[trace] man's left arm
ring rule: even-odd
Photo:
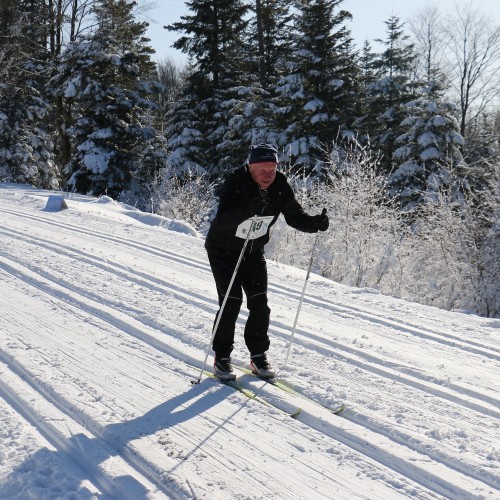
[[[282,208],[282,212],[288,225],[300,231],[310,233],[315,233],[319,231],[326,231],[329,226],[329,220],[325,209],[323,209],[322,213],[317,215],[310,215],[306,213],[296,199],[290,187],[288,186],[290,190],[288,198]]]

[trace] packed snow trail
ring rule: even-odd
[[[370,290],[352,290],[311,274],[288,368],[281,368],[305,275],[303,271],[269,262],[272,346],[270,358],[291,387],[311,399],[310,403],[244,374],[239,382],[278,407],[302,407],[297,422],[275,409],[253,401],[209,378],[191,388],[203,359],[217,305],[213,282],[201,240],[189,226],[135,211],[105,198],[69,197],[68,210],[52,213],[43,210],[49,193],[22,186],[0,185],[0,410],[0,497],[116,497],[126,490],[134,493],[134,498],[425,498],[497,498],[499,494],[499,418],[498,373],[500,354],[499,321],[443,311],[385,297]],[[246,314],[243,309],[234,357],[237,364],[248,365],[241,330]],[[330,414],[311,401],[332,406],[346,400],[349,408],[341,417]]]

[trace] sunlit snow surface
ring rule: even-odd
[[[238,381],[281,409],[302,408],[297,420],[275,407],[263,405],[205,376],[199,384],[190,384],[199,374],[217,307],[215,289],[203,245],[203,238],[188,224],[141,212],[108,199],[72,195],[65,198],[69,209],[53,212],[44,210],[50,192],[0,183],[0,499],[169,498],[230,499],[262,498],[287,499],[500,498],[499,320],[443,311],[390,298],[369,289],[350,289],[312,274],[309,280],[288,366],[282,367],[306,272],[269,261],[269,298],[272,311],[270,359],[281,377],[312,401],[291,396],[242,372]],[[244,367],[249,363],[242,332],[246,314],[243,308],[238,325],[233,360]],[[338,417],[311,401],[333,406],[344,401],[349,409]]]

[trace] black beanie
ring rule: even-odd
[[[251,145],[249,155],[247,162],[249,164],[253,163],[257,163],[272,162],[278,163],[278,153],[276,148],[270,144],[260,144],[256,145]]]

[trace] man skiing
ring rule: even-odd
[[[266,234],[248,242],[222,314],[219,308],[214,325],[219,321],[211,349],[215,352],[214,365],[214,375],[221,380],[235,380],[235,374],[232,369],[231,358],[234,342],[235,326],[245,293],[249,312],[244,331],[244,339],[250,354],[250,366],[254,374],[264,378],[272,378],[274,373],[266,354],[270,345],[268,330],[270,318],[267,295],[267,285],[268,281],[264,247],[269,240],[269,230],[281,213],[289,225],[303,232],[314,233],[328,230],[329,222],[325,208],[320,215],[308,215],[296,200],[294,194],[283,173],[277,171],[278,155],[276,148],[269,144],[251,145],[247,164],[230,173],[220,189],[218,210],[207,235],[205,245],[216,286],[221,307],[245,242],[242,238],[236,236],[237,227],[244,221],[256,215],[273,217]]]

